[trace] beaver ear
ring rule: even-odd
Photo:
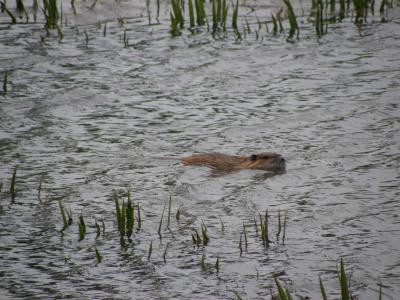
[[[256,158],[258,158],[256,154],[252,154],[250,157],[251,161],[254,161],[258,159]]]

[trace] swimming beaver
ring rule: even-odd
[[[215,169],[223,171],[231,171],[243,169],[254,169],[270,171],[277,172],[283,172],[285,169],[285,159],[280,155],[275,153],[263,152],[265,153],[253,154],[247,157],[243,156],[229,155],[218,153],[200,154],[184,157],[180,159],[184,165],[189,165],[208,166]]]

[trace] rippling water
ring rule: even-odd
[[[167,24],[149,27],[142,18],[128,20],[122,27],[116,22],[108,22],[106,38],[90,18],[87,25],[64,27],[65,38],[60,42],[55,37],[39,40],[44,33],[40,25],[0,25],[0,69],[9,73],[9,93],[0,97],[0,179],[2,183],[0,224],[0,293],[2,299],[28,298],[131,299],[235,299],[235,292],[248,299],[267,299],[274,290],[274,273],[297,295],[320,299],[318,275],[323,279],[330,295],[338,295],[339,289],[335,270],[339,258],[343,256],[354,294],[363,299],[378,299],[378,284],[382,282],[384,299],[396,299],[400,293],[400,227],[399,223],[400,167],[400,119],[399,18],[387,23],[369,23],[360,33],[350,20],[330,27],[329,34],[318,40],[307,21],[302,26],[302,40],[293,44],[265,33],[262,40],[250,35],[239,44],[231,34],[226,39],[214,39],[207,32],[191,35],[187,32],[177,38],[170,38]],[[207,168],[184,167],[175,161],[162,159],[212,151],[246,155],[256,152],[271,151],[281,153],[287,160],[286,174],[269,177],[262,172],[245,170],[219,177]],[[125,191],[131,186],[133,200],[141,206],[143,217],[142,228],[124,248],[120,244],[114,211],[113,190]],[[265,250],[252,223],[268,208],[270,215],[270,232],[276,234],[278,210],[288,217],[285,244],[274,242]],[[62,222],[58,201],[60,197],[73,212],[75,223],[82,212],[88,226],[88,235],[79,242],[77,225],[69,226],[61,236]],[[163,206],[171,195],[173,215],[180,206],[182,212],[179,224],[173,217],[169,230],[164,217],[162,239],[157,233]],[[211,239],[207,246],[194,247],[190,235],[204,223]],[[10,204],[9,186],[15,164],[19,166],[17,173],[18,194],[14,204]],[[245,224],[249,244],[240,258],[239,242]],[[107,232],[96,239],[95,218],[104,220]],[[124,28],[128,32],[130,46],[125,49],[122,39]],[[205,253],[207,271],[201,271],[200,260]],[[95,245],[103,257],[102,263],[96,263]],[[218,256],[220,261],[219,275],[213,267]],[[38,199],[38,186],[42,179],[41,204]],[[148,251],[151,241],[154,249],[148,262]],[[89,36],[89,44],[85,43],[84,28]],[[162,257],[167,246],[166,263]]]

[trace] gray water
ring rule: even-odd
[[[100,10],[78,20],[69,14],[71,25],[63,27],[64,39],[59,43],[56,32],[47,38],[41,24],[20,24],[8,27],[8,16],[1,15],[0,42],[0,63],[1,77],[8,70],[8,93],[0,96],[0,179],[2,183],[0,223],[0,299],[236,299],[235,292],[244,299],[269,299],[275,292],[274,274],[295,295],[320,299],[318,276],[322,279],[331,298],[340,297],[336,269],[339,259],[343,257],[353,293],[361,299],[377,299],[380,283],[384,299],[400,299],[400,227],[399,223],[400,167],[400,110],[399,106],[400,76],[399,59],[400,24],[396,8],[390,22],[370,21],[360,32],[350,19],[331,26],[327,35],[317,40],[312,25],[303,18],[300,41],[287,43],[284,36],[274,37],[264,30],[257,41],[254,32],[238,43],[232,32],[224,38],[213,38],[206,30],[192,36],[188,31],[173,39],[168,32],[167,8],[163,6],[164,17],[162,25],[148,26],[146,17],[127,19],[122,26],[114,20],[108,22],[106,37],[92,18],[107,19],[114,11]],[[215,151],[243,155],[266,151],[281,153],[288,160],[286,173],[272,177],[261,171],[248,170],[222,175],[202,167],[184,167],[177,161],[163,158]],[[128,187],[142,212],[142,228],[121,247],[116,221],[113,190],[125,200]],[[266,250],[253,224],[268,209],[270,216],[271,245]],[[209,245],[196,247],[190,236],[203,225],[208,226]],[[57,199],[73,212],[74,224],[60,234],[63,225]],[[286,239],[276,241],[278,212],[287,216]],[[165,212],[160,239],[157,231],[164,205],[170,196],[172,200],[170,227]],[[82,212],[88,227],[86,237],[79,242],[77,219]],[[15,203],[11,203],[9,190],[13,169],[18,164]],[[240,257],[239,242],[245,223],[248,244]],[[95,218],[104,220],[106,232],[96,238]],[[130,46],[125,48],[122,39],[124,28],[128,32]],[[96,262],[95,246],[104,258],[100,264]],[[200,268],[200,259],[205,254],[206,270]],[[174,217],[179,207],[182,213],[178,223]],[[215,268],[217,257],[221,263],[218,275]],[[149,261],[147,253],[151,242],[153,249]],[[40,202],[37,188],[42,180]],[[85,42],[84,29],[90,38]],[[162,257],[167,246],[166,262]]]

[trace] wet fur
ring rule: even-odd
[[[233,171],[243,169],[255,169],[276,172],[283,172],[285,169],[285,160],[279,154],[267,152],[255,154],[248,156],[226,155],[228,154],[217,153],[199,154],[186,157],[180,159],[183,164],[186,165],[207,166],[217,170],[226,171]]]

